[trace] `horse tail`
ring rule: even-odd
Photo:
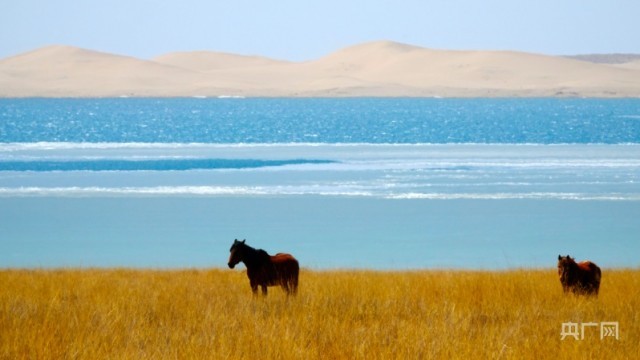
[[[601,275],[601,270],[597,265],[593,264],[594,278],[594,284],[595,292],[596,296],[598,294],[601,280],[602,273]]]
[[[299,270],[299,264],[298,262],[294,257],[292,267],[291,288],[291,293],[294,295],[298,294],[297,293],[298,286]]]
[[[297,260],[292,256],[287,260],[287,264],[286,266],[287,270],[287,274],[286,279],[284,279],[285,284],[284,285],[285,291],[286,289],[287,294],[295,295],[297,294],[299,273],[299,264]]]

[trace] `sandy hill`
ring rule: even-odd
[[[623,68],[627,69],[640,71],[640,60],[635,60],[637,61],[634,61],[618,64],[615,65],[616,67]]]
[[[455,51],[433,50],[389,42],[376,42],[347,48],[330,55],[315,62],[316,72],[349,76],[372,83],[410,87],[416,91],[431,92],[439,90],[446,96],[465,95],[489,95],[508,96],[512,94],[541,96],[554,95],[578,95],[595,96],[623,94],[640,94],[640,73],[579,61],[557,57],[517,52],[499,51]]]
[[[206,51],[196,51],[192,52],[179,52],[171,53],[159,56],[153,59],[154,62],[204,72],[232,69],[241,68],[245,68],[260,67],[276,65],[285,65],[289,62],[273,60],[265,57],[255,56],[248,56]]]
[[[209,96],[232,95],[257,96],[551,96],[640,97],[640,69],[635,62],[615,65],[595,63],[576,59],[508,51],[454,51],[429,49],[387,41],[378,41],[345,48],[316,60],[297,63],[275,60],[257,56],[246,56],[212,52],[183,52],[166,54],[150,60],[145,60],[64,46],[52,46],[0,60],[0,96],[7,97],[42,96]]]
[[[169,93],[184,94],[191,94],[194,87],[198,86],[200,78],[198,73],[190,70],[138,59],[67,46],[50,46],[0,61],[0,96],[8,97],[37,96],[53,97],[116,96],[130,95],[139,96],[164,96]],[[224,88],[224,84],[211,84],[215,89]]]

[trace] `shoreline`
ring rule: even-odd
[[[557,267],[517,267],[500,269],[462,268],[430,268],[396,269],[350,268],[313,268],[300,266],[301,274],[307,273],[320,275],[341,274],[359,274],[363,275],[408,274],[458,274],[462,275],[469,274],[503,274],[529,272],[534,273],[557,273]],[[97,267],[93,266],[83,267],[0,267],[0,273],[20,272],[39,273],[64,273],[79,272],[88,273],[92,272],[113,273],[129,272],[140,273],[160,273],[164,274],[219,272],[233,272],[246,274],[246,267],[240,263],[233,270],[223,266],[209,267],[178,267],[174,268],[150,267]],[[636,266],[602,267],[605,272],[640,272],[640,263]]]
[[[552,95],[546,94],[534,95],[516,92],[511,94],[499,95],[476,94],[466,95],[363,95],[338,95],[332,94],[320,95],[316,94],[304,95],[287,94],[281,95],[240,95],[236,96],[216,95],[186,95],[182,94],[174,95],[151,95],[147,94],[133,95],[42,95],[8,96],[0,94],[0,100],[54,99],[77,99],[82,100],[101,99],[177,99],[212,100],[219,100],[240,101],[246,99],[365,99],[369,98],[374,99],[431,99],[435,100],[476,99],[574,99],[601,100],[607,100],[611,99],[622,100],[626,99],[635,100],[640,99],[640,93],[632,95],[628,94],[614,95],[610,94],[592,95],[583,95],[579,94],[567,95]]]

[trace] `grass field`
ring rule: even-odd
[[[365,271],[301,271],[299,295],[288,300],[280,288],[270,288],[268,298],[252,297],[244,271],[223,269],[171,271],[116,270],[0,270],[0,359],[215,359],[289,359],[430,359],[472,358],[478,359],[635,359],[640,355],[640,270],[604,270],[599,298],[587,298],[563,294],[554,269],[527,271],[518,270],[499,272],[451,271],[385,272]],[[570,336],[561,341],[562,323],[586,324],[583,341]],[[619,322],[619,340],[611,337],[600,338],[600,328],[588,323]]]

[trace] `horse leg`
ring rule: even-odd
[[[257,295],[258,287],[258,286],[257,282],[253,281],[250,281],[250,284],[252,292],[254,296]]]
[[[288,296],[291,295],[296,295],[297,293],[297,287],[298,285],[297,276],[294,275],[285,279],[282,284],[282,287]]]
[[[290,281],[287,279],[283,281],[281,285],[282,288],[285,292],[287,296],[291,295],[292,291],[292,287]]]
[[[267,296],[267,284],[261,284],[262,291],[262,295],[265,296]]]

